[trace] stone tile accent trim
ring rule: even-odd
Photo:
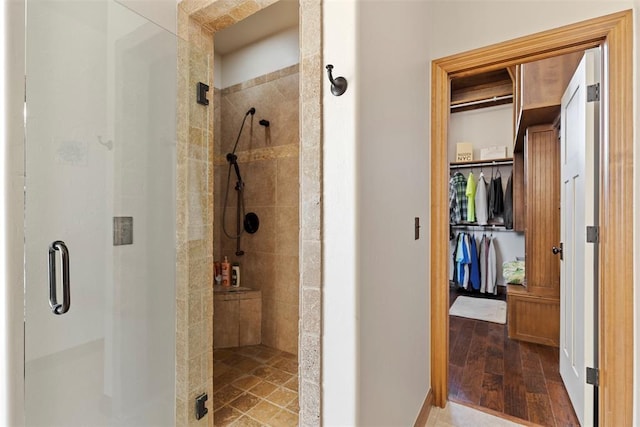
[[[279,79],[280,78],[297,73],[299,70],[299,64],[294,64],[294,65],[280,69],[270,73],[257,77],[253,79],[230,86],[221,90],[223,95],[227,95],[233,93],[262,84]]]

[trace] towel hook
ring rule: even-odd
[[[334,96],[341,96],[346,91],[347,87],[347,80],[343,77],[338,77],[335,79],[333,78],[332,73],[333,65],[329,63],[326,67],[328,75],[329,80],[331,83],[331,91]]]

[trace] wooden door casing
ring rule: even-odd
[[[448,270],[437,266],[448,266],[448,173],[447,150],[450,79],[454,76],[477,73],[600,46],[604,47],[604,64],[607,71],[602,86],[602,106],[607,113],[602,129],[600,166],[599,224],[601,237],[599,266],[599,360],[600,364],[599,411],[599,425],[631,425],[633,421],[634,331],[634,290],[632,286],[620,285],[634,283],[633,198],[628,195],[634,175],[633,98],[633,10],[628,10],[435,60],[431,68],[431,173],[430,191],[431,217],[430,277],[431,295],[431,383],[435,404],[443,408],[447,400],[448,360],[448,277]]]

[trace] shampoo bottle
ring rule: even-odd
[[[229,262],[226,256],[225,256],[224,260],[221,264],[222,285],[225,286],[230,286],[230,271],[231,267]]]
[[[239,263],[233,263],[231,267],[231,286],[238,287],[240,286],[240,268]]]

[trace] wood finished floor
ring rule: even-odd
[[[507,325],[450,316],[449,341],[449,400],[475,405],[544,426],[580,426],[559,373],[559,355],[558,348],[508,339]],[[461,294],[453,288],[450,292],[450,305]]]

